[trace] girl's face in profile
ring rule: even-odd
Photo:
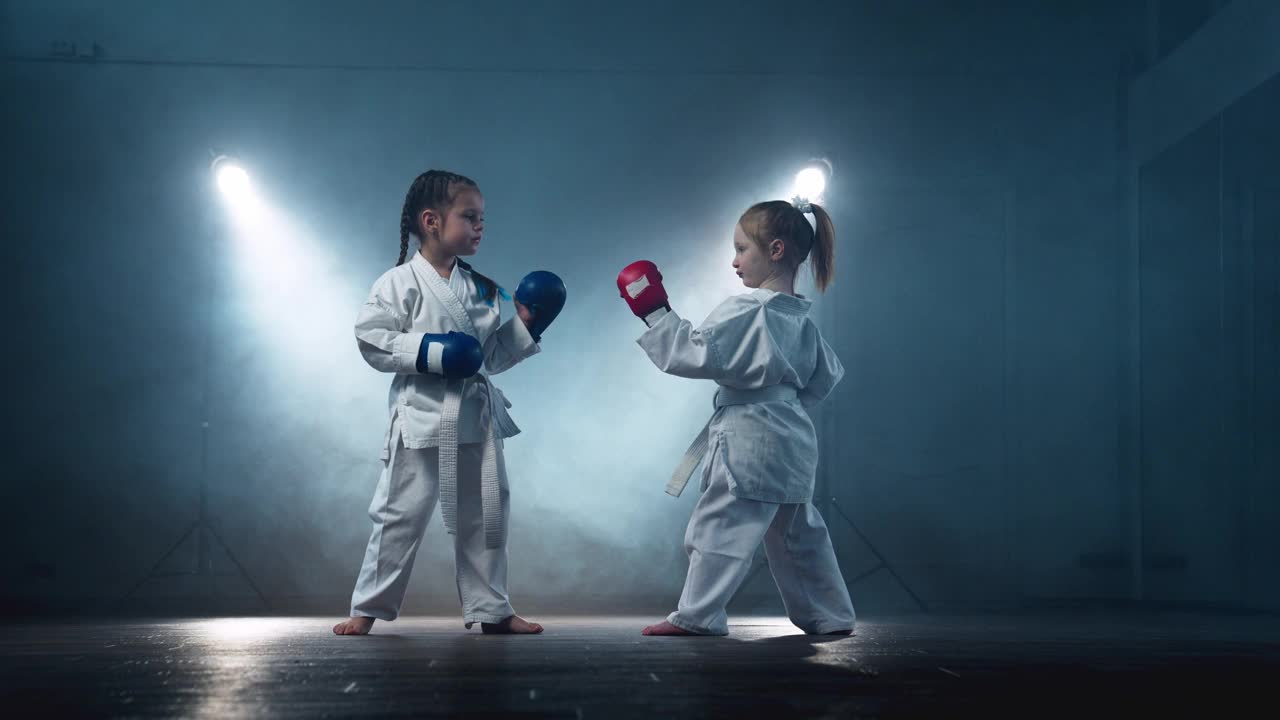
[[[459,191],[447,211],[442,217],[433,212],[428,211],[428,223],[437,222],[440,249],[447,254],[455,256],[470,256],[476,254],[481,241],[484,228],[484,199],[482,194],[474,189],[466,188]]]
[[[754,289],[760,287],[772,274],[774,270],[772,261],[760,248],[756,242],[746,235],[739,223],[735,228],[733,240],[734,250],[733,268],[746,287]],[[781,241],[775,240],[773,244],[779,246],[773,250],[781,257]]]

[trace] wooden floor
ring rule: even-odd
[[[49,716],[188,717],[510,716],[574,718],[757,717],[919,717],[923,716],[1096,717],[1157,713],[1164,716],[1227,717],[1258,701],[1273,709],[1280,680],[1280,621],[1271,616],[1044,614],[921,616],[861,620],[854,638],[817,638],[801,635],[781,618],[739,618],[728,638],[647,638],[637,632],[650,618],[538,617],[549,629],[540,637],[487,637],[451,618],[407,618],[377,625],[369,637],[336,637],[329,630],[336,617],[270,617],[153,621],[11,621],[0,641],[0,684],[6,717]]]

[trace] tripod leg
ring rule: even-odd
[[[205,524],[206,529],[214,539],[223,549],[226,555],[235,565],[242,577],[259,598],[265,608],[270,609],[270,605],[265,596],[259,589],[234,554],[231,549],[221,538],[210,524]]]
[[[848,584],[852,585],[879,571],[881,569],[887,567],[882,563],[881,563],[866,571],[850,580]]]
[[[831,501],[838,514],[844,519],[849,526],[879,561],[882,566],[887,566],[886,560],[843,510],[839,505],[834,496]]]
[[[912,598],[918,605],[922,611],[927,611],[927,606],[896,573],[887,563],[884,567],[897,581],[901,586]]]
[[[849,526],[859,537],[866,546],[880,560],[880,566],[887,570],[907,593],[916,603],[922,611],[927,611],[927,606],[911,589],[892,568],[870,541],[858,528],[849,516],[844,512],[836,498],[832,496],[831,501],[832,505]]]
[[[147,580],[151,579],[155,576],[157,571],[169,558],[200,526],[200,521],[196,520],[190,526],[170,548],[136,584],[126,593],[125,598],[129,599],[136,593]]]

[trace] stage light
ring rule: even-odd
[[[242,203],[250,197],[252,192],[252,186],[248,173],[238,161],[227,155],[218,155],[212,162],[211,167],[217,186],[224,196],[234,203]]]
[[[832,171],[831,164],[823,158],[811,162],[797,173],[793,186],[793,196],[796,200],[812,202],[817,202],[821,200]]]

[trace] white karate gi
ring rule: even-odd
[[[514,614],[506,592],[507,565],[506,532],[509,492],[502,450],[502,440],[520,432],[506,411],[511,405],[487,375],[502,372],[540,350],[518,316],[500,325],[500,301],[481,301],[472,274],[456,265],[447,281],[417,252],[410,261],[389,271],[377,280],[357,319],[355,333],[361,354],[376,370],[395,374],[389,393],[389,427],[382,450],[384,468],[368,512],[374,526],[352,597],[351,615],[391,620],[398,616],[416,553],[437,500],[441,503],[446,529],[455,536],[456,579],[465,622],[499,622]],[[448,380],[437,374],[419,374],[415,366],[424,333],[463,332],[479,339],[485,362],[479,375],[463,380]]]
[[[843,376],[843,367],[808,315],[810,300],[760,289],[725,300],[698,329],[672,312],[659,319],[637,341],[660,370],[683,377],[712,379],[718,383],[716,411],[667,490],[677,495],[690,469],[705,456],[701,495],[684,536],[690,566],[679,606],[667,619],[679,628],[702,634],[727,634],[726,605],[744,580],[757,547],[763,540],[769,565],[791,621],[805,632],[818,634],[854,628],[855,613],[823,520],[811,502],[817,463],[816,430],[804,409],[824,399]]]

